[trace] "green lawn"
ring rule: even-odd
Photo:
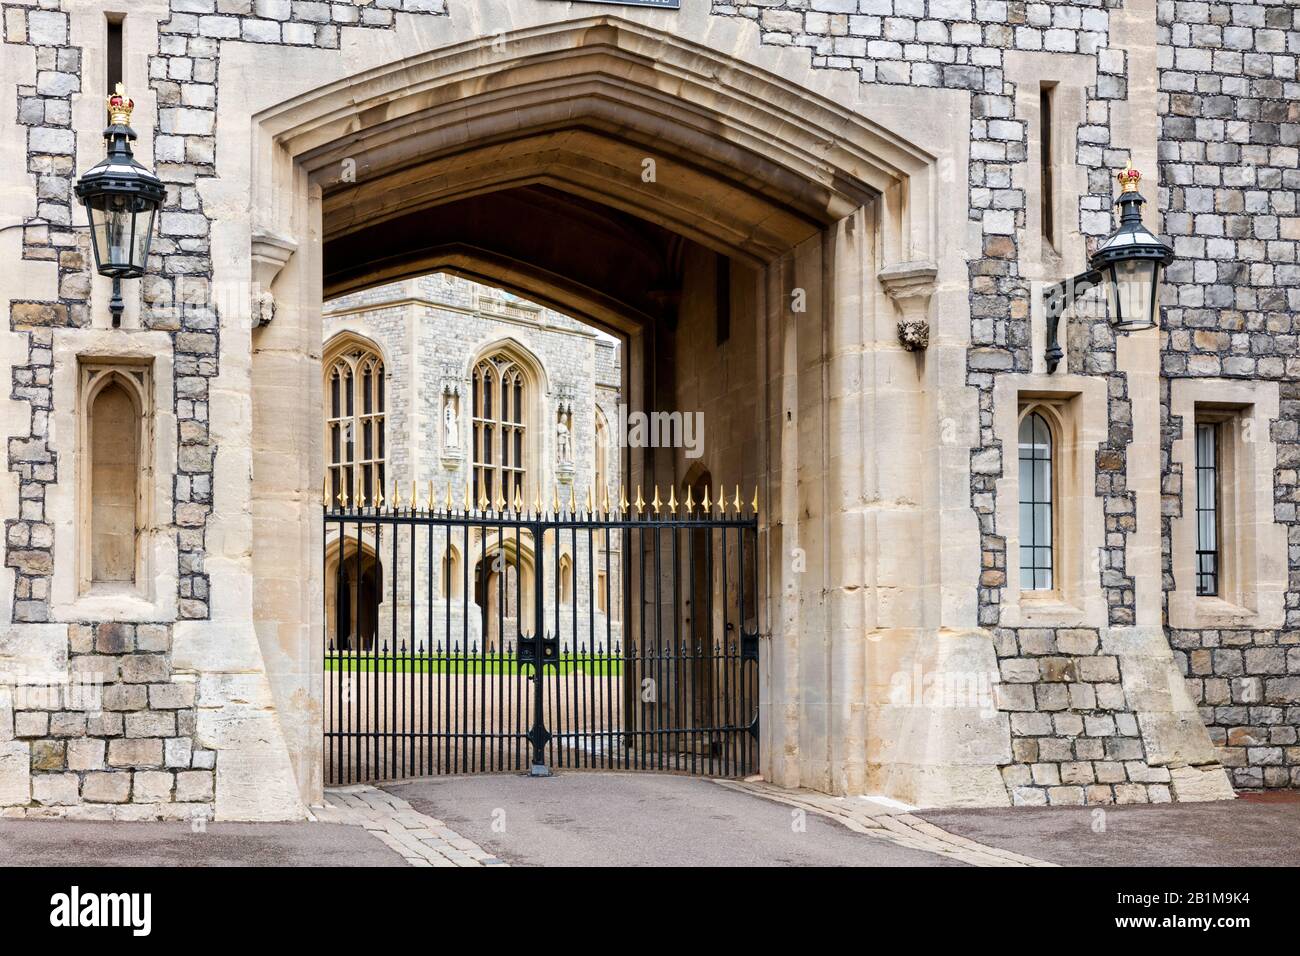
[[[412,655],[351,657],[346,655],[326,655],[325,670],[347,673],[376,672],[474,674],[514,674],[531,672],[531,665],[520,666],[516,661],[503,655],[491,654],[485,657],[471,653],[467,656],[447,655]],[[603,655],[577,654],[561,654],[558,672],[566,675],[575,672],[597,676],[620,676],[622,672],[622,658]]]

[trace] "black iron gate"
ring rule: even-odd
[[[690,490],[683,500],[654,498],[595,508],[554,500],[551,509],[453,508],[450,500],[412,499],[359,503],[342,493],[325,508],[324,758],[328,785],[442,774],[517,771],[545,774],[553,767],[661,770],[726,777],[756,772],[758,764],[757,499],[742,505],[738,488],[730,501]]]

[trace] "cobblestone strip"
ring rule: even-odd
[[[371,786],[361,785],[325,791],[326,806],[312,809],[315,820],[322,822],[361,826],[400,855],[412,866],[462,867],[507,866],[504,862],[449,828],[441,821],[417,812],[405,800]]]
[[[992,867],[1052,867],[1056,864],[990,846],[953,834],[910,814],[867,800],[831,796],[807,790],[780,788],[764,782],[742,782],[727,780],[714,780],[719,785],[754,796],[781,803],[832,819],[851,830],[908,848],[936,854],[971,866]]]

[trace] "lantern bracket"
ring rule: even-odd
[[[1090,270],[1046,288],[1043,292],[1043,297],[1047,320],[1047,346],[1045,356],[1048,374],[1054,373],[1065,353],[1060,343],[1060,321],[1067,308],[1102,281],[1102,273],[1098,270]]]

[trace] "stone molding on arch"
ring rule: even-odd
[[[890,208],[893,233],[885,242],[886,262],[933,258],[935,156],[866,117],[869,105],[854,83],[855,110],[818,95],[825,82],[802,54],[803,70],[784,69],[780,75],[718,51],[737,47],[706,47],[630,20],[608,15],[522,28],[499,37],[454,43],[348,76],[254,114],[253,209],[276,217],[275,182],[296,167],[325,189],[380,168],[408,166],[417,158],[445,154],[485,140],[498,153],[530,123],[539,131],[573,125],[576,111],[588,125],[627,123],[628,115],[637,115],[642,133],[678,145],[695,167],[719,179],[740,178],[735,166],[742,155],[760,170],[744,177],[750,210],[736,206],[736,221],[695,224],[701,210],[693,203],[676,208],[660,187],[652,205],[635,195],[627,169],[619,169],[617,181],[590,184],[602,171],[581,152],[573,156],[593,198],[683,231],[707,245],[757,260],[771,260],[784,240],[758,234],[759,221],[744,222],[744,212],[759,212],[769,225],[774,208],[816,230],[879,196]],[[495,190],[511,184],[552,181],[563,188],[582,189],[556,173],[566,168],[561,143],[554,170],[492,169],[440,184],[440,194],[417,196],[403,189],[405,201],[437,205],[452,195]],[[258,231],[280,234],[292,231],[286,221],[258,223]],[[791,60],[757,44],[748,57]],[[742,28],[727,18],[709,18],[709,29]],[[374,208],[363,211],[372,222],[379,214]],[[347,189],[348,203],[358,203],[354,190]]]
[[[217,143],[232,167],[250,152],[251,220],[231,229],[217,255],[218,273],[247,268],[231,256],[246,247],[246,231],[293,236],[300,244],[275,281],[281,317],[255,334],[251,374],[255,405],[320,381],[309,352],[320,350],[319,303],[324,243],[347,223],[330,219],[330,165],[352,157],[362,176],[399,169],[414,148],[433,161],[484,140],[500,161],[496,168],[475,158],[431,193],[414,189],[432,166],[383,179],[384,189],[413,202],[402,208],[369,205],[363,214],[378,223],[386,215],[523,184],[575,185],[565,174],[590,175],[586,197],[653,223],[766,272],[756,288],[755,323],[776,325],[781,281],[814,286],[814,316],[783,331],[790,337],[808,335],[836,309],[875,317],[880,269],[899,262],[935,262],[939,280],[932,313],[951,333],[926,363],[951,362],[968,341],[966,300],[957,285],[966,283],[965,229],[935,229],[936,195],[966,203],[966,182],[939,170],[966,167],[970,94],[949,90],[866,90],[855,73],[814,69],[806,51],[782,51],[760,45],[756,25],[696,7],[664,33],[633,18],[601,16],[565,21],[567,8],[522,0],[508,21],[519,27],[503,36],[505,55],[453,11],[436,32],[401,20],[390,47],[351,50],[340,64],[312,51],[282,51],[268,82],[247,86],[238,67],[253,53],[237,44],[223,47],[223,70],[235,63],[234,100],[223,94],[217,116],[252,133]],[[309,523],[320,482],[310,467],[319,439],[298,442],[292,414],[260,417],[255,442],[263,475],[291,474],[301,483],[297,500],[255,475],[251,488],[254,569],[274,557],[305,570],[320,552],[320,532]],[[257,628],[264,642],[305,647],[321,601],[304,572],[302,588],[257,586]],[[714,191],[629,195],[627,177],[639,171],[645,138],[659,137],[690,158],[678,170]],[[768,446],[778,441],[770,429],[758,433],[759,477],[777,504],[795,462],[819,460],[815,441],[779,457]],[[614,177],[608,165],[592,170],[580,145],[614,142],[618,158],[637,157]],[[789,542],[801,518],[789,509],[773,515],[773,548]],[[821,779],[812,751],[801,763],[773,767],[779,779]],[[538,153],[538,137],[589,119],[592,126]],[[512,282],[495,282],[538,302],[535,277],[520,275]],[[775,754],[798,729],[789,719],[772,723]],[[856,354],[828,354],[833,378],[859,360]],[[817,392],[819,379],[811,375],[793,381],[801,399]],[[772,354],[762,374],[771,386],[785,352]],[[641,137],[610,137],[611,116]],[[919,413],[925,396],[909,384],[908,407]],[[630,335],[633,360],[656,351]],[[283,699],[299,690],[288,674],[277,689]],[[635,406],[646,386],[632,378],[628,401]],[[913,145],[891,128],[933,145],[927,150]],[[315,744],[303,734],[294,745],[305,753]],[[850,405],[870,405],[871,396],[854,396]],[[826,626],[811,615],[807,627]]]
[[[324,344],[322,352],[322,367],[326,368],[343,353],[353,348],[357,348],[375,353],[380,359],[387,375],[392,366],[385,349],[378,341],[354,329],[345,327],[335,332]]]

